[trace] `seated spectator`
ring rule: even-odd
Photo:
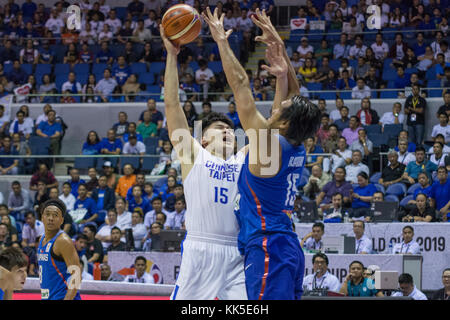
[[[126,276],[123,282],[138,283],[144,283],[153,284],[155,283],[154,279],[152,275],[146,272],[147,264],[147,260],[146,258],[142,256],[138,256],[135,260],[134,264],[135,268],[135,274]],[[130,3],[131,4],[141,1],[136,0]]]
[[[405,69],[408,68],[413,68],[417,65],[418,61],[416,56],[412,48],[407,47],[406,51],[406,55],[404,56],[402,60],[396,61],[397,66],[401,66]],[[411,77],[413,76],[410,76],[409,78],[409,80],[411,84]]]
[[[132,187],[136,182],[136,176],[134,173],[134,169],[132,165],[130,164],[125,164],[123,167],[123,173],[124,175],[120,178],[119,178],[115,192],[117,198],[119,196],[125,198],[130,187]]]
[[[350,47],[347,43],[348,36],[346,33],[342,33],[340,38],[340,42],[335,45],[333,49],[333,59],[335,59],[348,58],[350,49]]]
[[[103,249],[101,241],[97,239],[95,239],[95,236],[97,229],[94,225],[88,224],[81,230],[83,230],[83,234],[88,238],[86,245],[86,250],[85,255],[87,259],[88,263],[92,263],[101,262],[103,261]]]
[[[364,233],[365,229],[365,225],[364,221],[359,221],[359,220],[353,222],[353,230],[355,237],[355,253],[358,254],[371,254],[372,252],[372,240],[365,235]]]
[[[324,231],[325,227],[323,223],[319,222],[313,224],[312,228],[312,232],[309,233],[302,239],[300,244],[302,248],[312,251],[313,250],[321,251],[323,246],[322,239],[323,234],[324,236]]]
[[[81,93],[82,89],[82,88],[80,83],[76,81],[76,77],[74,72],[70,72],[68,76],[68,81],[64,83],[63,84],[61,90],[62,91],[70,91],[70,93],[75,94]]]
[[[20,64],[37,64],[38,62],[39,53],[37,49],[35,48],[33,44],[33,40],[30,39],[26,41],[26,45],[22,50],[21,48],[19,56],[20,62]]]
[[[142,139],[145,139],[149,137],[153,137],[156,136],[157,132],[157,126],[155,123],[151,122],[152,117],[150,111],[149,112],[148,110],[144,112],[143,120],[144,121],[139,124],[137,128],[137,132],[141,135],[142,135]]]
[[[138,75],[134,74],[130,74],[130,75],[123,86],[122,87],[122,92],[125,97],[126,102],[132,102],[136,100],[136,95],[140,93],[141,89],[141,85],[138,81]]]
[[[354,79],[354,71],[353,67],[349,65],[349,62],[347,58],[342,58],[341,61],[341,65],[338,69],[338,72],[339,78],[342,78],[342,72],[345,70],[347,70],[349,75],[349,78]]]
[[[70,168],[69,173],[71,179],[66,182],[70,183],[72,191],[71,191],[75,198],[79,197],[78,196],[78,189],[79,185],[84,184],[85,184],[85,180],[84,179],[80,179],[80,177],[78,169],[74,168]]]
[[[114,227],[116,227],[117,219],[117,213],[114,208],[108,210],[107,215],[106,223],[101,226],[95,236],[95,238],[101,241],[103,248],[104,252],[110,246],[112,241],[111,236],[111,232]]]
[[[401,222],[434,222],[436,214],[434,209],[430,207],[428,203],[428,199],[426,195],[422,193],[418,193],[415,199],[415,205],[413,205],[412,210],[406,215],[401,218]]]
[[[87,189],[88,191],[88,195],[91,196],[94,189],[98,187],[97,171],[95,167],[90,167],[88,170],[88,176],[90,179],[90,180],[86,182]]]
[[[326,223],[339,223],[343,222],[344,218],[349,215],[347,210],[343,208],[343,196],[341,193],[337,192],[332,196],[332,205],[333,206],[328,209],[323,211],[323,222]]]
[[[403,40],[403,36],[402,33],[396,33],[394,42],[390,48],[389,51],[389,57],[393,59],[394,59],[394,66],[395,64],[395,60],[402,60],[406,54],[408,46]]]
[[[394,81],[394,88],[401,89],[405,89],[405,87],[410,87],[411,85],[410,75],[409,74],[405,74],[404,69],[402,66],[398,66],[397,69],[397,75]]]
[[[450,143],[450,130],[449,117],[446,112],[443,112],[439,113],[439,124],[433,126],[433,128],[431,136],[433,140],[435,140],[437,135],[441,133],[444,137],[445,143]]]
[[[358,130],[358,139],[353,142],[350,147],[350,150],[353,151],[357,150],[361,152],[361,153],[365,159],[370,156],[373,151],[373,144],[367,137],[367,136],[365,129],[362,129],[362,128]]]
[[[7,77],[8,81],[12,82],[15,86],[21,85],[25,83],[27,79],[27,75],[23,69],[21,68],[20,61],[16,59],[13,63],[13,67],[11,71],[8,73]]]
[[[170,212],[170,213],[167,217],[166,229],[181,229],[185,230],[185,219],[186,205],[184,197],[180,197],[175,200],[175,204],[174,211]]]
[[[107,263],[108,259],[108,253],[112,251],[127,251],[127,245],[123,242],[121,240],[121,230],[117,227],[113,227],[111,230],[111,243],[106,250],[106,253],[103,260],[103,263]]]
[[[412,205],[412,206],[416,205],[416,200],[415,200],[419,194],[424,194],[428,199],[431,195],[431,185],[430,185],[428,176],[425,172],[421,172],[418,176],[418,182],[420,185],[414,192],[413,196],[414,200],[410,200],[407,205],[406,208],[410,210],[409,211],[413,208],[409,207],[409,208],[407,207]]]
[[[438,166],[438,167],[443,166],[445,166],[445,159],[446,155],[443,152],[443,150],[444,146],[442,142],[436,141],[433,145],[433,153],[430,158],[430,162],[432,162]]]
[[[29,189],[33,191],[37,191],[38,189],[37,187],[38,181],[43,181],[46,183],[47,189],[51,188],[52,187],[58,187],[58,182],[51,171],[50,171],[46,163],[41,163],[40,165],[39,163],[38,171],[33,174],[30,181],[30,187]]]
[[[360,172],[357,177],[358,186],[354,188],[350,198],[352,202],[352,219],[355,220],[363,218],[367,221],[370,220],[369,208],[370,208],[374,193],[378,190],[376,188],[373,184],[369,183],[369,179],[368,175],[364,172]]]
[[[153,184],[150,182],[145,182],[144,187],[143,197],[150,201],[148,202],[151,204],[153,199],[158,196],[159,193],[158,190],[154,189]]]
[[[198,61],[199,68],[195,73],[195,78],[198,85],[200,85],[201,92],[203,93],[203,99],[201,100],[206,100],[207,98],[209,83],[210,79],[214,76],[214,73],[208,67],[207,61],[203,59]]]
[[[108,42],[104,41],[102,42],[101,43],[101,48],[96,55],[95,61],[97,64],[102,63],[110,65],[112,64],[114,59],[114,55],[112,51],[109,49]]]
[[[167,196],[165,201],[164,202],[164,208],[169,212],[174,211],[175,209],[175,204],[176,200],[183,197],[184,199],[184,192],[183,185],[178,183],[176,183],[173,188],[172,193],[172,195]]]
[[[112,93],[114,89],[117,85],[117,83],[115,79],[111,77],[111,72],[109,69],[105,69],[104,72],[104,78],[99,81],[95,87],[95,92],[100,95],[101,98],[103,102],[108,102],[108,98],[107,97]]]
[[[407,180],[411,185],[417,182],[419,172],[425,171],[430,178],[432,173],[432,172],[436,171],[438,167],[437,167],[435,163],[431,162],[432,161],[425,160],[425,149],[420,146],[416,148],[415,154],[416,160],[415,162],[409,162],[403,175],[403,178]]]
[[[310,44],[309,46],[307,37],[302,37],[301,39],[300,46],[297,47],[296,51],[299,53],[300,59],[301,62],[304,63],[306,58],[307,53],[310,52],[314,53],[314,49]]]
[[[48,116],[48,120],[44,122],[44,121],[39,124],[36,130],[36,134],[41,137],[50,138],[50,150],[51,154],[59,154],[61,147],[61,141],[62,127],[60,122],[56,121],[56,113],[54,110],[50,110],[47,115]]]
[[[94,30],[91,25],[90,23],[86,23],[83,28],[79,35],[79,39],[81,43],[85,43],[89,45],[96,45],[97,43],[98,38],[98,34],[97,30]]]
[[[450,62],[446,62],[444,53],[438,53],[436,57],[437,57],[436,62],[437,62],[435,65],[436,79],[441,80],[445,78],[444,70],[449,67],[450,67]]]
[[[0,217],[0,223],[6,225],[7,229],[7,233],[9,233],[9,237],[7,237],[11,240],[11,244],[15,242],[17,242],[20,244],[20,242],[18,242],[18,234],[17,229],[12,225],[12,221],[10,217],[11,216],[5,215]]]
[[[399,102],[395,102],[392,109],[392,112],[385,112],[379,121],[379,124],[383,126],[383,130],[386,124],[403,124],[405,117],[403,113],[401,111],[402,107],[400,103]]]
[[[31,198],[29,191],[22,187],[19,181],[16,180],[11,183],[11,188],[12,190],[9,194],[7,202],[8,209],[14,217],[20,215],[22,216],[28,211],[32,209]]]
[[[122,143],[120,139],[116,138],[116,134],[114,129],[109,129],[107,133],[107,137],[102,139],[100,143],[100,150],[101,154],[115,154],[117,155],[121,153],[122,147]]]
[[[348,125],[349,126],[342,131],[342,135],[346,140],[348,145],[352,145],[353,142],[358,140],[359,138],[359,130],[363,128],[360,125],[359,118],[356,116],[351,116]]]
[[[327,129],[327,134],[325,139],[321,139],[322,143],[322,147],[325,152],[328,153],[334,153],[338,148],[338,147],[340,136],[338,129],[338,128],[335,124],[331,124]],[[321,117],[323,121],[328,120],[328,117],[329,116],[325,115]],[[326,124],[328,127],[328,122]]]
[[[370,279],[363,276],[364,265],[358,261],[353,261],[350,265],[348,274],[345,280],[340,289],[340,293],[346,296],[360,297],[361,296],[368,296],[372,297],[375,296],[380,297],[384,296],[382,292],[378,290],[374,289],[374,286]]]
[[[230,102],[228,105],[228,111],[225,115],[232,120],[234,127],[234,129],[242,128],[238,114],[236,110],[236,105],[234,102]]]
[[[432,207],[439,211],[437,216],[444,221],[448,221],[448,218],[450,218],[450,200],[448,195],[450,194],[450,180],[448,177],[448,169],[444,166],[440,166],[437,171],[437,177],[438,181],[434,182],[431,187],[431,193],[430,197],[432,200]]]
[[[372,89],[377,89],[384,88],[384,86],[381,80],[376,74],[377,70],[376,67],[372,67],[372,65],[369,69],[368,74],[364,79],[367,86],[368,86]]]
[[[112,74],[118,85],[123,86],[128,78],[131,74],[131,70],[129,66],[126,64],[125,57],[123,56],[119,56],[117,60],[117,66],[114,67]]]
[[[333,206],[331,202],[332,197],[336,192],[340,192],[343,196],[343,201],[344,205],[348,205],[350,202],[350,193],[352,189],[352,185],[345,180],[346,175],[346,171],[344,167],[338,167],[334,174],[334,179],[328,183],[324,186],[321,192],[316,199],[316,203],[322,210],[326,210]]]
[[[434,56],[432,48],[429,46],[427,46],[423,55],[417,56],[417,58],[419,62],[416,66],[420,73],[425,73],[432,65],[434,58]]]
[[[130,140],[124,144],[123,149],[123,154],[135,154],[144,155],[145,153],[146,148],[143,142],[139,141],[138,140],[136,134],[130,134],[128,138]]]
[[[110,29],[110,27],[108,24],[104,23],[102,27],[102,29],[98,36],[98,41],[101,42],[105,41],[109,43],[111,43],[113,39],[113,34]]]
[[[125,143],[129,141],[129,136],[134,135],[136,136],[137,140],[138,141],[143,142],[143,138],[141,134],[137,133],[136,123],[134,122],[129,122],[127,131],[123,134],[122,138]]]
[[[90,224],[98,226],[102,224],[104,221],[99,220],[99,216],[96,203],[93,199],[87,196],[87,189],[85,183],[78,185],[78,197],[74,205],[74,209],[71,214],[75,223],[82,229],[85,225]]]
[[[129,122],[127,121],[128,117],[127,113],[122,111],[118,113],[118,119],[119,121],[113,125],[113,129],[115,130],[115,133],[118,138],[122,138],[124,135],[124,134],[128,133],[129,129]]]
[[[35,270],[38,264],[37,259],[37,250],[39,242],[40,237],[44,235],[45,232],[44,225],[41,221],[37,220],[34,213],[30,211],[28,211],[25,216],[25,223],[22,230],[22,240],[21,245],[24,253],[28,256],[30,265],[28,275],[33,276],[37,275]]]
[[[5,175],[7,174],[12,175],[17,175],[19,172],[19,160],[14,158],[0,158],[0,175]],[[3,145],[0,149],[0,156],[5,155],[5,156],[18,155],[18,153],[16,149],[12,146],[11,139],[9,136],[5,136],[2,141],[2,145]]]
[[[320,193],[322,189],[325,185],[326,184],[331,181],[331,176],[323,171],[321,166],[319,165],[314,165],[311,169],[311,175],[308,180],[308,183],[304,186],[303,190],[306,196],[310,198],[312,200],[316,199],[316,196]]]
[[[147,230],[144,224],[143,223],[143,212],[141,208],[137,206],[132,213],[132,223],[131,225],[134,242],[135,247],[134,249],[138,251],[140,251],[143,245],[142,241],[146,235],[147,234]]]
[[[74,210],[74,206],[76,201],[76,199],[72,193],[72,191],[71,184],[68,182],[64,182],[62,189],[63,192],[59,195],[59,199],[64,202],[65,206],[66,204],[67,213],[68,213],[72,210]]]
[[[336,88],[340,90],[351,90],[356,86],[356,82],[352,79],[350,77],[348,70],[343,70],[342,73],[342,78],[338,79],[337,83],[336,84]]]
[[[98,179],[98,186],[92,190],[91,198],[95,201],[98,213],[100,217],[104,219],[106,215],[107,210],[114,208],[115,204],[115,196],[114,192],[111,188],[107,186],[107,178],[105,175],[101,175]]]
[[[147,110],[150,112],[151,116],[151,122],[155,123],[157,126],[158,133],[161,128],[162,128],[164,120],[164,116],[161,112],[156,109],[156,102],[153,98],[149,98],[147,102]],[[139,119],[139,124],[144,120],[143,116],[145,111],[143,111],[140,116]]]
[[[141,18],[140,20],[138,20],[137,26],[133,32],[132,42],[133,41],[134,42],[143,44],[149,41],[151,41],[152,37],[152,34],[150,30],[151,29],[145,28],[144,22]]]
[[[361,102],[361,108],[357,113],[356,115],[360,121],[361,125],[367,125],[378,124],[379,122],[379,117],[377,111],[371,108],[371,103],[369,98],[363,98]]]
[[[93,90],[95,90],[96,84],[96,79],[94,74],[89,74],[87,84],[84,85],[82,89],[82,93],[86,94],[88,89],[91,88]]]
[[[306,153],[307,158],[306,159],[305,167],[309,170],[315,165],[317,165],[321,166],[323,161],[323,157],[315,155],[311,156],[308,154],[318,154],[323,153],[323,149],[318,145],[315,142],[314,138],[310,137],[305,140],[304,145],[304,146]]]
[[[350,182],[353,183],[357,183],[357,175],[361,172],[365,172],[368,176],[369,174],[369,169],[366,165],[361,162],[362,156],[362,154],[360,150],[354,150],[352,153],[352,162],[348,165],[345,168],[347,173],[345,179],[345,180]]]
[[[337,84],[337,79],[336,72],[332,69],[331,68],[328,72],[328,73],[325,78],[321,81],[322,85],[322,90],[336,90],[338,89]]]
[[[111,281],[118,282],[122,282],[125,278],[124,276],[116,272],[112,273],[111,271],[111,267],[107,264],[106,263],[102,263],[100,266],[101,272],[101,279],[99,280],[106,281]]]
[[[450,268],[447,268],[443,270],[442,275],[442,282],[444,287],[434,292],[433,297],[432,295],[432,300],[449,300],[450,298]]]
[[[423,293],[414,285],[413,278],[410,274],[406,273],[404,273],[399,276],[399,281],[398,279],[400,290],[400,291],[395,292],[390,296],[394,297],[398,297],[403,296],[410,297],[414,300],[428,300],[425,294]]]
[[[443,144],[443,151],[441,151],[445,154],[449,154],[450,152],[450,146],[449,146],[445,144],[444,136],[441,134],[437,134],[434,140],[434,142],[439,142]],[[434,148],[433,146],[429,148],[427,153],[432,154],[434,153]]]
[[[339,291],[341,285],[337,277],[332,274],[328,271],[328,257],[323,253],[317,253],[312,257],[313,273],[310,274],[304,277],[303,282],[303,287],[310,291],[313,290],[321,290],[325,289],[329,291],[335,292]]]
[[[170,213],[164,209],[163,208],[163,202],[161,197],[159,196],[153,198],[151,203],[153,210],[149,211],[150,212],[145,213],[144,220],[144,224],[149,232],[151,227],[153,223],[158,222],[157,220],[159,214],[163,214],[166,218],[164,221],[158,221],[162,223],[162,227],[166,222],[167,216]]]
[[[339,118],[335,120],[334,121],[333,123],[337,126],[339,131],[342,132],[344,129],[349,127],[349,123],[350,119],[348,117],[349,110],[347,106],[342,105],[342,106],[339,111]]]
[[[382,185],[386,188],[392,185],[400,182],[403,180],[403,176],[406,166],[402,163],[398,161],[399,156],[398,153],[391,149],[388,154],[389,165],[382,170],[382,174],[380,179],[379,179],[378,183]]]
[[[82,154],[85,155],[93,155],[100,154],[101,149],[100,140],[100,139],[96,131],[92,130],[88,133],[88,135],[86,141],[83,145],[82,150]]]
[[[74,66],[72,65],[79,63],[79,54],[74,43],[69,44],[69,45],[63,60],[63,63],[68,64],[70,64],[72,68]]]
[[[49,74],[46,74],[42,76],[42,84],[39,86],[38,93],[41,94],[40,101],[43,103],[49,103],[54,102],[56,101],[54,97],[50,97],[45,95],[46,94],[53,94],[57,93],[57,91],[56,86],[54,81],[52,82]]]
[[[295,70],[299,70],[299,69],[303,64],[301,60],[300,61],[300,56],[299,52],[295,51],[296,52],[293,52],[290,60],[291,64],[294,69]]]
[[[339,137],[338,142],[337,149],[333,150],[327,150],[333,154],[330,159],[325,157],[323,167],[326,172],[330,172],[334,173],[338,167],[343,167],[351,163],[352,153],[348,147],[346,141],[344,137]]]
[[[414,240],[413,239],[414,235],[414,231],[413,227],[409,226],[405,226],[402,231],[403,241],[400,243],[395,244],[392,251],[392,254],[421,254],[421,252],[419,244]]]
[[[138,207],[142,209],[142,211],[146,213],[152,210],[152,208],[149,202],[146,198],[143,197],[143,191],[141,186],[139,185],[135,185],[131,188],[132,190],[132,196],[130,200],[128,202],[128,208],[130,212],[131,212],[135,211],[133,210]]]
[[[86,63],[91,64],[93,61],[93,55],[92,51],[90,51],[87,43],[85,41],[82,45],[82,49],[80,51],[78,55],[78,61],[81,63]]]
[[[317,68],[313,66],[313,64],[312,59],[308,58],[305,60],[304,66],[301,66],[298,71],[299,73],[303,78],[306,83],[311,82],[315,82],[314,79],[316,77],[317,73]]]
[[[416,148],[416,144],[412,142],[409,142],[408,136],[409,137],[408,131],[404,130],[401,130],[398,136],[398,141],[400,141],[404,140],[408,141],[407,151],[412,153],[415,152]],[[395,151],[399,151],[399,147],[397,145],[394,149]]]
[[[355,70],[355,77],[358,78],[356,79],[361,78],[365,81],[364,79],[369,75],[369,71],[370,67],[368,63],[366,61],[364,57],[359,57],[357,66]],[[369,89],[370,91],[370,87],[366,85]]]
[[[4,48],[3,49],[0,53],[0,63],[3,64],[7,64],[12,63],[16,60],[18,59],[17,53],[12,47],[13,43],[11,39],[7,39],[4,44]]]
[[[382,33],[378,33],[376,36],[376,41],[371,45],[371,49],[372,49],[375,55],[375,58],[379,60],[383,60],[387,57],[389,52],[389,48],[387,43],[383,41]]]
[[[37,192],[35,193],[34,198],[33,208],[35,212],[39,212],[40,211],[39,209],[42,204],[48,200],[49,200],[49,195],[48,190],[44,181],[38,181],[37,188]]]
[[[107,186],[113,190],[115,190],[119,178],[118,176],[114,171],[115,169],[110,161],[105,161],[103,164],[102,169],[103,167],[103,174],[106,176],[107,180]]]
[[[367,46],[366,47],[363,43],[363,40],[361,35],[356,35],[355,38],[355,43],[349,50],[349,56],[348,58],[353,60],[357,58],[359,62],[359,58],[364,58],[366,54]]]
[[[439,120],[439,114],[442,112],[446,112],[450,117],[450,91],[446,91],[443,96],[444,100],[444,104],[440,106],[436,114],[436,116]]]

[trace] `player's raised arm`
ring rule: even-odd
[[[81,277],[82,271],[80,266],[79,257],[71,239],[65,234],[63,234],[56,240],[54,250],[55,254],[62,257],[67,267],[67,272],[71,274],[67,284],[68,288],[67,292],[63,300],[72,300],[76,297],[77,292],[80,288],[81,282]]]
[[[283,41],[279,35],[275,28],[272,24],[270,18],[266,14],[264,9],[261,13],[260,9],[256,9],[256,17],[254,16],[251,17],[252,21],[263,31],[263,35],[255,37],[255,41],[259,41],[267,44],[274,43],[279,44],[282,49],[281,53],[287,64],[288,68],[288,94],[284,97],[280,97],[281,101],[288,99],[295,95],[298,95],[300,90],[295,70],[291,63],[288,55]],[[274,104],[272,112],[277,111],[273,109],[280,106]]]
[[[223,21],[224,15],[218,17],[217,7],[213,15],[208,6],[205,12],[202,13],[204,20],[209,26],[213,38],[218,46],[223,67],[228,83],[232,90],[236,101],[236,105],[241,123],[245,131],[249,129],[267,129],[268,125],[266,120],[257,110],[252,93],[248,77],[244,69],[233,53],[227,40],[228,36],[232,33],[232,29],[225,31],[223,25]]]
[[[165,35],[164,28],[160,24],[160,34],[167,52],[166,64],[164,82],[164,92],[165,114],[166,115],[169,138],[175,149],[178,157],[183,164],[188,163],[192,163],[194,158],[194,152],[190,149],[196,145],[194,140],[191,136],[187,120],[179,100],[179,82],[177,64],[177,56],[180,50],[179,46],[172,43]],[[180,142],[182,145],[177,146]],[[185,139],[189,139],[189,143]],[[188,174],[183,172],[183,175]]]

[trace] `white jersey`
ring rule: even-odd
[[[206,150],[201,148],[198,153],[193,166],[183,183],[184,185],[186,203],[185,224],[188,234],[204,235],[208,234],[212,236],[216,235],[222,238],[223,236],[237,239],[239,227],[234,211],[235,202],[238,192],[238,187],[237,182],[242,165],[245,159],[245,155],[241,152],[233,156],[226,160],[213,156]]]

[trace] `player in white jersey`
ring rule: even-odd
[[[164,35],[164,30],[161,25],[160,30],[167,52],[165,75],[165,110],[170,140],[174,146],[181,164],[181,169],[184,186],[186,203],[185,223],[187,234],[182,246],[182,259],[179,274],[171,300],[201,300],[218,298],[222,300],[247,300],[243,260],[237,248],[237,239],[239,227],[234,211],[235,199],[238,193],[237,182],[244,157],[242,151],[234,156],[234,140],[233,123],[224,115],[213,113],[202,120],[202,137],[200,143],[191,136],[185,115],[179,102],[178,91],[179,85],[177,65],[177,56],[180,48],[173,45]]]

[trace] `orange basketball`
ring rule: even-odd
[[[166,36],[174,43],[185,44],[189,43],[196,39],[200,33],[202,25],[200,20],[200,16],[196,9],[186,4],[178,4],[169,8],[164,15],[162,19],[162,25],[165,31]]]

